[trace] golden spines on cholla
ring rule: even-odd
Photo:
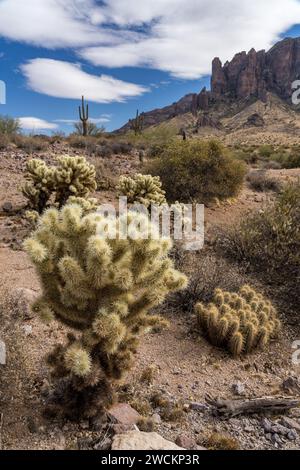
[[[128,203],[135,203],[142,204],[148,208],[152,204],[160,206],[161,205],[166,204],[165,192],[162,188],[162,184],[159,177],[154,177],[150,175],[137,174],[132,177],[122,176],[121,175],[117,189],[120,195],[127,197]]]
[[[42,213],[54,189],[54,167],[48,167],[45,162],[39,159],[32,159],[27,162],[25,176],[28,180],[25,184],[22,189],[23,194],[28,200],[31,208],[35,210],[39,213]]]
[[[60,211],[53,209],[47,210],[41,218],[37,229],[25,243],[25,247],[37,269],[43,290],[42,296],[33,304],[33,309],[43,319],[47,321],[55,319],[78,331],[79,335],[63,347],[58,348],[51,358],[51,363],[57,376],[68,377],[72,382],[72,391],[86,388],[97,386],[107,384],[122,377],[132,364],[140,336],[144,331],[167,324],[161,317],[149,314],[150,309],[160,304],[168,293],[187,287],[186,277],[174,269],[173,263],[168,254],[171,247],[171,240],[154,238],[154,230],[149,230],[148,240],[142,235],[138,236],[137,227],[141,230],[151,229],[148,217],[132,212],[117,219],[117,224],[97,213],[86,215],[79,204],[69,204]],[[113,239],[99,233],[99,229],[105,220],[109,226],[114,223],[117,236]],[[125,225],[131,237],[125,239],[120,238],[120,231]],[[93,414],[88,408],[88,397],[83,414]]]
[[[25,176],[28,180],[22,189],[24,195],[29,201],[30,208],[38,212],[41,215],[44,211],[50,198],[54,195],[52,202],[61,207],[67,202],[70,197],[85,198],[96,189],[96,174],[94,166],[88,163],[84,157],[58,156],[56,166],[48,166],[44,161],[37,159],[33,159],[28,162]]]
[[[214,296],[213,303],[206,305],[199,303],[195,306],[199,325],[204,334],[206,335],[212,344],[226,348],[233,356],[237,356],[249,353],[259,347],[264,348],[270,341],[278,336],[281,326],[277,313],[270,301],[266,299],[249,286],[246,285],[240,288],[239,293],[235,293],[227,292],[217,289]]]

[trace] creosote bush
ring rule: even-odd
[[[146,171],[153,175],[159,176],[165,190],[168,201],[173,202],[178,200],[184,203],[194,201],[203,203],[207,203],[217,198],[221,200],[227,199],[236,195],[241,188],[245,174],[245,166],[242,162],[235,159],[230,151],[217,142],[213,141],[188,140],[174,142],[167,146],[158,158],[151,160],[146,167]]]
[[[135,203],[142,204],[147,208],[151,206],[151,204],[157,205],[161,205],[166,203],[165,192],[162,188],[162,184],[159,177],[154,177],[150,175],[137,174],[132,177],[121,176],[117,189],[120,195],[127,197],[128,203]]]
[[[235,357],[252,352],[256,347],[265,348],[271,339],[277,338],[281,325],[276,312],[270,301],[264,299],[264,297],[249,286],[246,285],[239,289],[239,293],[232,293],[216,289],[213,303],[206,305],[199,303],[196,306],[196,310],[199,327],[208,338],[212,344],[226,348]]]
[[[87,162],[84,157],[78,157],[62,156],[57,158],[57,166],[48,166],[43,160],[37,159],[33,159],[27,162],[26,175],[27,181],[22,189],[24,195],[29,201],[30,208],[36,211],[40,214],[44,211],[50,198],[54,193],[54,203],[61,207],[67,202],[70,197],[74,196],[78,198],[87,198],[90,192],[96,190],[95,168]]]
[[[53,399],[51,413],[61,413],[73,419],[81,417],[89,418],[98,415],[111,401],[113,385],[130,369],[142,333],[159,325],[167,325],[161,317],[149,313],[150,309],[160,304],[169,292],[184,288],[187,284],[186,277],[174,269],[173,264],[168,255],[171,245],[170,240],[155,238],[148,217],[131,212],[115,221],[96,213],[84,214],[81,206],[69,204],[61,210],[48,209],[41,218],[37,229],[24,245],[37,269],[43,291],[42,295],[33,306],[33,311],[39,314],[42,319],[49,321],[54,319],[74,330],[74,334],[68,336],[67,344],[57,346],[49,358],[54,377],[61,379]],[[128,231],[128,238],[120,237],[125,226]],[[116,237],[107,236],[115,231]]]

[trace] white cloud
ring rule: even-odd
[[[154,0],[146,4],[136,4],[136,0],[111,0],[107,2],[106,16],[120,26],[137,26],[144,23],[148,24],[147,32],[143,34],[136,41],[123,41],[118,44],[90,47],[81,51],[81,56],[96,65],[103,65],[109,67],[138,66],[145,66],[170,72],[176,77],[194,79],[211,72],[211,59],[217,55],[223,60],[229,59],[237,52],[241,50],[268,48],[278,39],[280,34],[294,24],[300,22],[300,3],[296,0],[285,0],[283,8],[282,0],[186,0],[183,4],[181,0]]]
[[[80,99],[83,94],[87,100],[99,103],[108,103],[114,101],[120,102],[124,101],[128,98],[138,96],[149,90],[139,85],[119,80],[107,75],[96,76],[88,74],[82,70],[80,65],[67,62],[48,59],[37,58],[21,66],[21,70],[26,77],[29,88],[39,93],[61,98]]]
[[[79,49],[79,55],[94,64],[109,67],[140,66],[150,67],[168,72],[177,77],[193,79],[210,72],[212,58],[217,55],[224,61],[231,58],[235,53],[243,50],[268,48],[278,39],[280,34],[294,24],[300,23],[300,0],[208,0],[153,0],[149,1],[123,0],[105,0],[100,3],[94,0],[0,0],[0,35],[10,39],[50,48],[69,47]]]
[[[54,130],[58,128],[58,125],[47,121],[45,120],[34,117],[22,117],[18,119],[22,128],[22,129],[27,130],[35,131],[42,130]]]

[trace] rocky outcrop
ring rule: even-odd
[[[211,92],[204,88],[198,93],[189,94],[171,105],[163,108],[143,113],[145,127],[159,124],[168,120],[190,112],[195,118],[199,118],[199,111],[210,112],[213,107],[217,106],[221,103],[229,108],[232,103],[243,103],[248,100],[260,100],[266,104],[270,92],[291,105],[292,87],[292,82],[300,78],[300,37],[298,38],[288,38],[281,41],[268,51],[251,49],[248,53],[244,51],[237,54],[223,65],[218,57],[212,60]],[[207,126],[216,127],[212,119],[210,124],[206,114],[204,118],[200,116],[200,122],[196,125],[200,127]],[[263,125],[263,120],[254,118],[254,126]],[[128,122],[119,132],[126,132],[131,128]]]
[[[267,52],[263,50],[257,52],[253,48],[248,53],[244,52],[236,54],[230,62],[226,62],[223,67],[218,57],[214,59],[213,63],[211,83],[211,89],[212,93],[216,99],[225,97],[239,100],[254,97],[266,102],[267,92],[274,93],[282,99],[290,101],[292,92],[291,86],[293,81],[300,78],[300,38],[287,38],[275,45],[272,49]]]

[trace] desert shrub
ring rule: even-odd
[[[262,170],[258,171],[253,171],[248,174],[247,179],[249,186],[255,191],[263,192],[266,191],[272,191],[277,192],[280,190],[281,186],[278,180],[267,175],[266,171]]]
[[[154,144],[150,146],[147,151],[147,157],[150,158],[155,158],[160,157],[164,150],[165,146],[165,144]]]
[[[264,170],[269,170],[274,169],[272,170],[277,170],[282,168],[281,164],[277,161],[271,160],[267,161],[266,161],[261,164],[261,168]]]
[[[0,116],[0,132],[1,136],[3,134],[8,136],[12,136],[19,133],[21,130],[21,128],[19,120],[8,116]]]
[[[259,147],[258,152],[260,156],[260,157],[265,158],[270,158],[274,151],[274,150],[273,146],[267,144]]]
[[[245,269],[232,264],[227,260],[216,254],[203,250],[199,253],[187,252],[181,248],[176,244],[171,253],[174,260],[176,268],[185,273],[189,280],[188,287],[169,296],[167,302],[166,309],[170,308],[174,311],[192,313],[196,303],[200,300],[204,302],[211,302],[215,291],[219,286],[223,289],[230,290],[238,290],[241,284],[248,282],[248,278],[245,275]]]
[[[4,135],[0,134],[0,150],[5,150],[8,146],[10,142],[10,141],[7,135],[3,134]]]
[[[14,142],[17,147],[25,151],[26,153],[31,154],[34,152],[41,152],[46,151],[49,147],[49,141],[41,138],[40,137],[26,136],[16,135],[13,139]]]
[[[233,158],[232,154],[219,143],[212,141],[207,142],[203,141],[192,140],[190,141],[182,141],[173,143],[166,147],[160,157],[149,162],[146,171],[161,178],[162,183],[169,201],[174,202],[178,200],[181,202],[186,202],[197,201],[203,203],[209,202],[216,198],[222,200],[236,195],[242,185],[245,173],[245,167],[242,163]]]
[[[103,126],[98,127],[94,122],[89,121],[86,123],[87,135],[90,136],[97,137],[101,137],[105,132],[105,127]],[[75,130],[74,135],[81,136],[83,136],[83,123],[80,121],[74,124],[74,126]]]
[[[123,154],[127,155],[131,153],[133,149],[133,145],[131,143],[121,142],[115,142],[110,144],[111,149],[113,154]]]
[[[234,154],[236,159],[240,160],[250,165],[252,165],[256,164],[258,160],[258,156],[257,152],[252,150],[246,149],[238,149],[240,150],[235,150]]]
[[[27,167],[25,175],[28,181],[25,184],[22,189],[23,194],[28,200],[30,208],[36,211],[40,214],[44,211],[50,198],[54,193],[54,202],[61,208],[72,195],[78,198],[87,198],[90,192],[96,190],[95,172],[95,168],[87,162],[84,157],[79,157],[61,156],[57,157],[57,166],[49,166],[43,161],[39,159],[33,159],[27,162]]]
[[[115,173],[115,168],[110,164],[109,160],[102,159],[94,157],[90,160],[95,168],[95,174],[97,189],[98,191],[102,191],[115,189],[118,181],[117,175],[116,177]]]
[[[162,184],[159,177],[155,177],[148,175],[137,174],[132,177],[121,176],[117,189],[120,195],[127,197],[128,203],[136,203],[145,205],[145,206],[150,208],[151,204],[161,205],[166,203],[165,194],[162,188]]]
[[[297,275],[300,264],[300,183],[286,185],[278,195],[274,203],[266,206],[265,209],[258,212],[251,212],[232,233],[229,233],[224,245],[225,249],[236,258],[240,260],[246,260],[255,265],[269,269],[273,269],[278,270],[287,269]]]
[[[57,346],[48,359],[55,376],[62,379],[63,387],[53,396],[52,413],[60,412],[72,418],[88,418],[96,415],[111,401],[113,384],[122,378],[131,367],[141,334],[153,327],[167,323],[160,317],[149,314],[150,309],[160,304],[168,293],[186,287],[186,277],[174,269],[172,261],[167,257],[172,243],[168,240],[154,238],[152,231],[147,229],[149,221],[147,217],[130,212],[117,222],[95,213],[84,216],[79,205],[67,205],[60,211],[51,208],[41,217],[37,230],[25,243],[25,247],[37,269],[43,290],[42,296],[34,303],[33,309],[44,321],[54,319],[78,332],[77,336],[69,334],[67,344]],[[129,234],[126,239],[119,231],[125,226]],[[98,228],[108,224],[110,230],[100,233]],[[112,230],[116,230],[116,238],[111,237]]]
[[[297,151],[293,151],[285,158],[279,161],[281,165],[281,168],[287,169],[300,168],[300,152],[299,150]]]
[[[262,295],[254,291],[251,287],[246,285],[239,289],[239,293],[232,293],[216,289],[213,303],[206,305],[202,303],[198,303],[195,308],[199,327],[212,344],[225,348],[235,357],[252,352],[256,347],[265,348],[271,339],[277,338],[280,330],[281,324],[277,316],[277,312],[270,302],[265,299]]]

